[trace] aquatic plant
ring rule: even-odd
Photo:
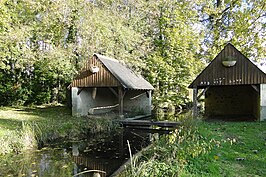
[[[37,147],[37,141],[35,132],[35,128],[34,124],[30,123],[22,122],[22,129],[20,135],[22,147],[23,147],[22,150],[32,149]]]
[[[27,151],[23,153],[15,154],[11,153],[1,156],[0,167],[0,176],[56,176],[68,177],[73,176],[73,171],[74,165],[71,158],[70,154],[66,153],[63,149],[50,149],[46,148],[46,149],[34,151],[34,150]]]

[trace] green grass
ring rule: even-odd
[[[185,176],[266,176],[266,122],[227,122],[220,121],[216,122],[200,122],[198,125],[201,133],[211,137],[216,142],[214,148],[210,152],[192,160],[188,164],[185,169],[187,173]]]
[[[36,148],[38,145],[43,144],[50,143],[58,139],[62,140],[73,140],[80,139],[86,137],[90,133],[96,133],[100,131],[109,131],[116,126],[115,125],[112,120],[107,117],[103,118],[96,118],[72,117],[70,109],[66,107],[61,105],[55,106],[47,106],[25,107],[0,107],[0,142],[2,146],[0,148],[0,155],[12,152],[19,152],[31,148]]]
[[[185,176],[183,177],[192,176],[198,177],[199,176],[229,176],[227,177],[236,176],[266,176],[266,122],[237,122],[211,121],[192,121],[189,118],[188,121],[184,121],[184,126],[179,128],[171,134],[162,137],[157,141],[153,145],[150,149],[143,153],[144,154],[141,158],[133,159],[134,165],[131,166],[119,176],[127,176],[131,177],[144,176]]]

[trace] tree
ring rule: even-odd
[[[265,50],[265,46],[266,32],[265,28],[266,10],[266,2],[262,0],[254,1],[250,0],[244,1],[237,0],[233,1],[221,0],[215,1],[203,1],[201,5],[199,5],[200,9],[200,19],[203,24],[207,27],[205,30],[205,40],[203,44],[207,47],[206,54],[208,60],[213,59],[217,52],[221,50],[225,43],[230,42],[234,44],[238,49],[248,57],[255,61],[259,61],[258,62],[266,57]]]
[[[40,1],[25,0],[21,1],[1,1],[1,16],[0,16],[2,23],[0,34],[1,43],[0,44],[1,51],[0,62],[0,76],[1,82],[0,95],[2,99],[1,104],[27,104],[33,102],[39,104],[52,101],[53,94],[48,94],[53,90],[59,90],[60,85],[65,85],[70,79],[73,74],[72,66],[69,68],[69,63],[73,57],[71,49],[67,48],[62,49],[65,45],[64,37],[69,26],[66,25],[66,21],[70,21],[67,15],[64,16],[64,11],[61,4],[57,2],[49,1],[42,2]],[[50,80],[45,87],[39,87],[38,82],[34,79],[42,77],[46,80],[52,79]],[[42,99],[36,99],[40,90],[46,93],[46,97],[42,97]],[[54,68],[48,72],[40,66],[46,66],[44,67],[58,66],[58,68]],[[44,56],[49,56],[49,63],[46,59]],[[57,75],[59,77],[49,77],[52,75]],[[49,66],[43,64],[48,62]],[[58,84],[54,84],[55,79]],[[32,98],[34,94],[36,97]]]
[[[188,102],[188,92],[187,85],[191,82],[195,75],[203,65],[200,59],[200,43],[202,36],[196,31],[194,29],[197,24],[197,16],[196,9],[192,2],[185,1],[177,2],[172,1],[156,1],[148,12],[152,14],[147,16],[149,23],[148,35],[149,34],[152,41],[153,50],[148,56],[145,62],[147,66],[145,75],[149,78],[150,82],[154,85],[156,89],[154,94],[155,104],[171,104],[175,106],[179,105],[183,105]]]

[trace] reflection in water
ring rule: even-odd
[[[33,176],[48,177],[52,176],[61,177],[75,176],[84,177],[105,177],[109,176],[119,168],[129,157],[127,142],[129,139],[132,153],[135,153],[150,143],[151,134],[143,131],[130,129],[126,129],[122,132],[110,135],[98,135],[93,137],[89,137],[88,140],[80,142],[63,143],[52,148],[44,148],[40,151],[26,152],[21,154],[15,155],[14,154],[1,157],[0,166],[0,176],[26,176],[35,177]]]
[[[72,148],[72,155],[74,156],[78,156],[79,155],[79,151],[78,146],[77,144],[73,143]]]
[[[107,173],[92,173],[82,174],[85,176],[101,175],[101,177],[109,176],[125,162],[129,157],[127,142],[128,139],[132,147],[132,152],[135,153],[140,150],[144,147],[148,145],[150,141],[149,133],[141,131],[136,131],[131,129],[124,129],[126,130],[116,135],[103,138],[95,137],[90,141],[86,141],[77,143],[73,143],[72,148],[72,157],[74,161],[77,165],[79,169],[87,170],[91,169],[92,170],[99,170]]]
[[[32,176],[30,177],[38,176],[42,176],[46,177],[51,176],[72,176],[72,170],[74,164],[70,157],[65,150],[61,149],[43,149],[42,151],[26,152],[22,154],[14,155],[14,154],[1,157],[0,166],[0,176]]]

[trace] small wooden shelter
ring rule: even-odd
[[[71,87],[72,109],[72,115],[77,116],[82,116],[90,114],[106,113],[112,111],[118,111],[120,115],[123,115],[125,111],[126,111],[135,115],[142,114],[151,114],[151,91],[155,88],[141,76],[136,74],[126,66],[117,60],[99,54],[95,54],[88,61],[78,75],[72,82],[70,86]]]
[[[261,70],[251,61],[235,48],[232,44],[228,43],[224,48],[214,59],[197,77],[188,87],[193,89],[193,112],[194,116],[197,116],[197,108],[198,100],[201,96],[205,95],[204,105],[205,103],[205,116],[210,117],[240,118],[247,119],[266,120],[266,74]],[[202,89],[201,93],[197,92]]]

